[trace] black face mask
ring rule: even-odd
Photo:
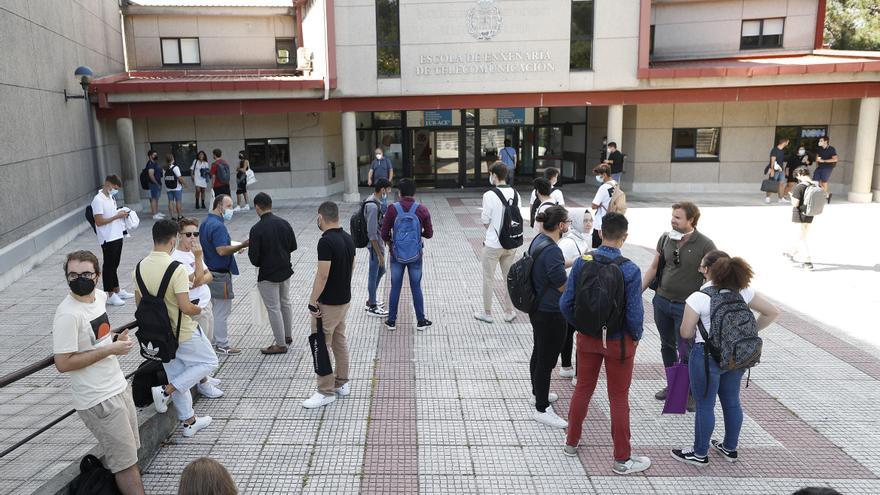
[[[71,290],[75,295],[80,296],[85,296],[91,294],[95,290],[96,284],[94,280],[86,278],[78,278],[73,281],[68,283]]]

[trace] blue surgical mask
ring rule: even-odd
[[[233,209],[225,209],[223,215],[223,219],[226,221],[230,221],[233,217]]]
[[[604,176],[598,175],[595,177],[596,182],[601,184],[602,183],[604,182],[603,177]]]
[[[111,188],[110,192],[110,196],[114,198],[118,195],[119,190],[114,188]]]

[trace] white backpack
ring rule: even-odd
[[[825,191],[814,182],[806,183],[806,189],[804,193],[803,200],[800,208],[803,215],[812,217],[821,214],[824,208],[827,204],[827,197]]]

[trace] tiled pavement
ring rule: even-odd
[[[880,494],[880,432],[878,422],[880,362],[876,348],[856,345],[796,311],[788,311],[765,334],[764,358],[742,395],[746,415],[741,442],[741,462],[731,465],[715,457],[706,469],[683,465],[669,459],[668,448],[684,446],[692,439],[693,416],[663,416],[653,394],[665,380],[647,296],[645,338],[639,349],[631,396],[634,452],[650,455],[655,465],[643,475],[621,478],[610,472],[611,448],[607,402],[602,381],[592,402],[579,459],[562,456],[563,433],[530,421],[528,366],[532,331],[524,314],[513,323],[482,324],[470,317],[480,302],[478,254],[482,235],[477,191],[421,194],[420,198],[433,212],[436,237],[427,243],[424,285],[428,317],[436,322],[428,332],[416,332],[408,293],[404,289],[397,331],[390,333],[353,303],[348,319],[352,366],[352,395],[321,410],[308,412],[299,405],[315,389],[305,340],[308,318],[305,305],[314,271],[317,230],[314,224],[315,201],[288,203],[276,210],[294,225],[300,249],[293,254],[295,329],[303,338],[285,355],[263,357],[257,349],[271,341],[269,328],[251,323],[255,271],[248,266],[235,281],[238,294],[229,323],[234,343],[245,349],[241,355],[221,359],[222,399],[198,401],[196,412],[214,417],[212,426],[187,440],[177,431],[146,468],[147,493],[175,493],[180,472],[191,459],[208,454],[225,464],[244,493],[787,493],[806,485],[834,486],[845,493]],[[85,233],[10,289],[0,292],[0,375],[48,354],[52,311],[65,292],[59,268],[63,254],[75,248],[97,248]],[[74,416],[0,463],[0,493],[28,493],[95,444]],[[9,445],[46,420],[69,409],[65,378],[50,369],[0,392],[0,448]],[[127,243],[120,273],[130,274],[134,263],[149,250],[146,228]],[[353,284],[357,302],[366,294],[366,259],[359,252]],[[561,396],[556,411],[565,416],[572,390],[569,381],[555,378],[552,389]],[[233,239],[243,238],[255,218],[253,211],[232,220]],[[624,253],[645,268],[651,255],[644,247],[629,246]],[[109,309],[114,325],[131,320],[133,306]],[[566,190],[570,204],[588,203],[586,195]],[[123,361],[127,371],[140,359],[133,353]],[[638,219],[640,203],[631,202],[631,215]],[[344,224],[354,207],[343,207]],[[497,294],[505,292],[498,273]],[[723,434],[719,408],[717,435]]]

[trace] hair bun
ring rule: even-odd
[[[547,219],[547,215],[544,211],[537,213],[535,217],[535,221],[538,222],[544,223]]]

